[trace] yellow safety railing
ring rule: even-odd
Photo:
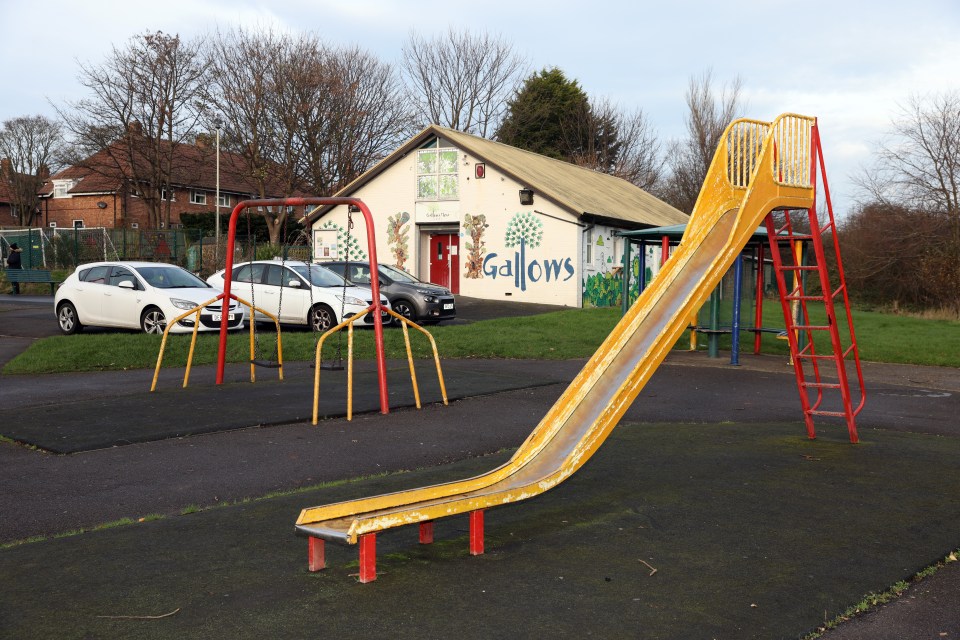
[[[371,306],[364,311],[349,318],[328,330],[321,336],[316,347],[314,368],[315,366],[314,396],[312,418],[312,425],[318,424],[319,395],[322,347],[325,339],[347,326],[348,334],[347,396],[347,421],[352,420],[353,380],[353,326],[357,319],[362,317],[371,311]],[[417,410],[421,408],[419,391],[408,329],[408,325],[423,333],[430,341],[444,405],[448,405],[448,399],[436,342],[432,335],[419,325],[411,321],[390,309],[382,308],[389,314],[400,321],[403,331],[407,356]]]
[[[738,188],[746,188],[756,168],[762,149],[762,144],[770,125],[768,123],[757,120],[742,119],[734,122],[728,127],[726,144],[727,162],[727,178],[731,186]]]
[[[190,315],[195,315],[190,347],[182,387],[187,388],[200,322],[200,314],[203,308],[223,299],[219,296],[205,302],[167,322],[163,335],[150,391],[155,391],[161,367],[168,335],[171,327]],[[277,317],[263,309],[255,306],[251,303],[239,297],[234,297],[238,302],[250,309],[249,331],[250,335],[250,370],[251,382],[256,382],[256,374],[254,361],[256,348],[254,313],[259,312],[273,320],[277,334],[277,357],[279,380],[283,380],[282,346],[280,325]],[[224,309],[229,309],[229,300],[222,305]]]

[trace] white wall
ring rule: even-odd
[[[460,151],[458,155],[459,202],[416,203],[416,153],[412,152],[385,169],[373,180],[351,194],[364,202],[372,212],[376,229],[377,251],[379,262],[397,265],[399,260],[405,269],[425,280],[429,278],[428,261],[420,230],[426,225],[436,227],[447,226],[460,237],[459,294],[471,297],[576,306],[580,306],[582,281],[580,269],[581,233],[576,217],[536,193],[533,205],[524,206],[519,204],[519,190],[525,186],[500,173],[494,166],[486,164],[486,178],[476,179],[474,171],[477,160]],[[362,215],[355,213],[351,257],[367,259],[366,231]],[[336,208],[314,225],[315,229],[334,226],[340,227],[341,246],[345,239],[346,207]],[[391,219],[405,237],[402,250],[388,238]],[[470,245],[476,246],[474,268],[470,269]],[[405,211],[409,217],[398,218]]]

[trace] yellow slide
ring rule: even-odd
[[[296,522],[298,532],[314,539],[356,544],[360,536],[399,526],[429,522],[440,518],[520,501],[547,491],[576,472],[601,445],[686,328],[688,319],[705,301],[767,214],[777,208],[806,209],[813,205],[814,191],[811,180],[812,118],[785,113],[771,123],[740,119],[730,124],[723,135],[681,243],[667,263],[508,462],[484,474],[459,481],[304,509]]]

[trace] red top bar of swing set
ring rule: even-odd
[[[360,199],[341,197],[306,197],[253,200],[242,201],[234,207],[229,221],[224,279],[224,297],[231,297],[232,273],[237,220],[239,215],[244,209],[252,207],[269,207],[273,206],[288,207],[315,205],[343,205],[357,207],[363,215],[367,229],[369,264],[378,265],[373,219],[369,209]],[[380,399],[380,409],[382,414],[389,413],[388,393],[386,377],[386,366],[383,339],[382,309],[378,278],[372,278],[370,283],[373,301],[371,307],[374,323],[374,331]],[[228,314],[224,313],[221,320],[217,365],[216,385],[223,384],[228,330]]]

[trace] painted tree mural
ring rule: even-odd
[[[347,229],[331,221],[327,221],[320,227],[323,229],[335,229],[337,232],[337,244],[341,253],[340,259],[353,260],[367,260],[366,252],[362,250],[359,242],[354,234],[349,233]]]
[[[483,261],[485,254],[485,246],[483,238],[485,229],[489,227],[484,214],[473,215],[465,214],[463,226],[470,233],[470,240],[465,242],[465,247],[468,251],[465,267],[465,278],[478,279],[483,278],[482,269]]]
[[[408,249],[408,238],[410,214],[405,210],[387,218],[387,237],[388,245],[394,258],[394,266],[399,269],[404,270],[404,265],[409,256]]]
[[[525,246],[533,248],[539,246],[542,241],[543,235],[543,224],[539,217],[532,213],[528,212],[519,212],[514,215],[508,224],[505,239],[505,246],[511,248],[519,246],[522,251]]]

